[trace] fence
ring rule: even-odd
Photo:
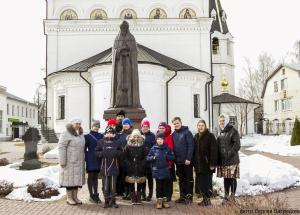
[[[289,121],[285,121],[287,122],[280,123],[276,121],[271,122],[267,121],[264,121],[263,126],[263,134],[268,135],[276,135],[285,134],[289,135],[292,134],[294,123],[295,122]]]

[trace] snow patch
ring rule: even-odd
[[[55,148],[44,154],[43,157],[46,159],[58,159],[58,147],[55,147]]]

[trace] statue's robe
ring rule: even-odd
[[[116,108],[130,107],[133,108],[141,108],[139,90],[138,62],[137,61],[137,45],[134,37],[128,30],[127,35],[123,36],[120,31],[115,40],[112,52],[112,64],[113,68],[112,72],[111,97],[111,107]]]

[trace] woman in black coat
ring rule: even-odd
[[[221,130],[217,139],[218,146],[219,150],[219,164],[217,170],[217,177],[224,177],[224,191],[225,189],[224,202],[225,204],[228,200],[235,201],[235,196],[237,185],[237,180],[240,176],[240,169],[239,165],[240,161],[239,157],[240,143],[240,137],[238,132],[233,126],[229,124],[229,116],[224,114],[219,117],[219,125]],[[231,194],[229,199],[229,192],[231,189]]]
[[[212,188],[212,180],[213,174],[217,165],[218,159],[218,147],[215,136],[207,129],[206,123],[204,120],[200,120],[197,124],[197,128],[198,132],[194,137],[194,157],[193,162],[196,175],[196,193],[203,195],[203,200],[198,204],[201,206],[206,206],[211,205],[210,198],[212,195],[213,186]]]

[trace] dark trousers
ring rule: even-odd
[[[142,191],[143,195],[146,195],[146,183],[148,184],[149,194],[149,195],[147,196],[152,197],[153,193],[153,180],[152,173],[151,169],[147,169],[146,178],[147,178],[146,182],[142,184]]]
[[[224,178],[224,184],[225,196],[226,198],[229,194],[230,189],[231,191],[231,195],[234,196],[236,192],[237,186],[237,180],[234,178]]]
[[[213,174],[211,173],[204,174],[202,173],[197,173],[196,176],[196,184],[195,182],[196,190],[205,198],[210,198],[212,195],[213,189],[212,184],[212,180]]]
[[[102,179],[102,187],[104,198],[114,198],[116,195],[116,184],[117,176],[103,176]]]
[[[117,194],[120,195],[128,196],[129,194],[129,184],[125,181],[126,173],[126,169],[125,167],[121,167],[120,169],[120,173],[118,177],[117,178]]]
[[[143,184],[145,183],[138,183],[136,188],[137,188],[135,191],[135,183],[131,183],[130,185],[128,182],[129,188],[130,193],[140,192],[141,193],[143,188]]]
[[[156,197],[159,198],[163,198],[167,197],[168,193],[168,188],[167,190],[168,184],[171,181],[168,179],[161,179],[163,180],[156,179]]]
[[[187,197],[188,196],[192,196],[193,194],[194,181],[193,176],[193,169],[192,165],[178,164],[176,164],[176,173],[179,179],[179,183],[180,197],[183,198]]]
[[[173,191],[173,182],[176,181],[175,167],[174,163],[170,169],[170,173],[171,179],[169,179],[169,182],[167,184],[167,198],[172,199]]]
[[[98,193],[98,172],[88,172],[88,178],[87,180],[88,188],[90,196],[97,195]]]

